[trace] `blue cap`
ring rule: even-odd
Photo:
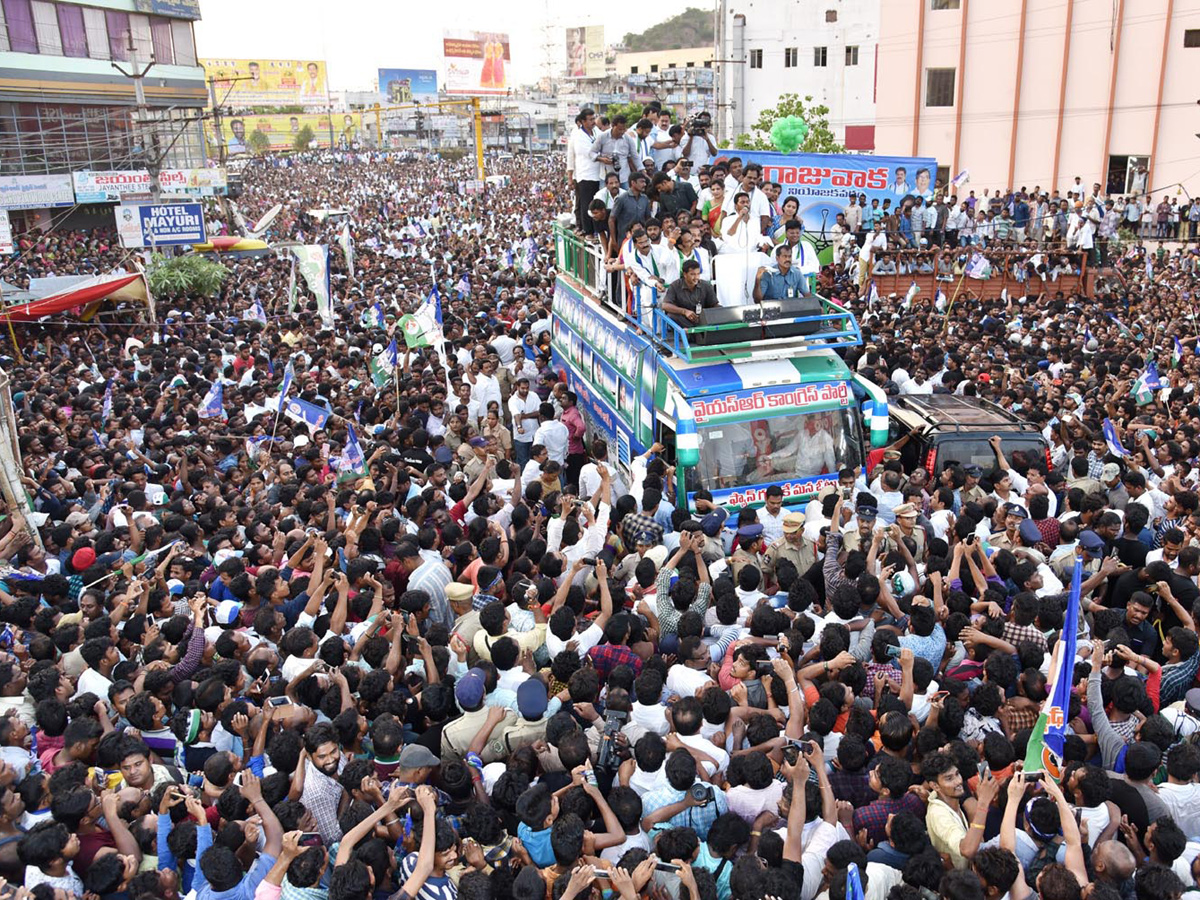
[[[465,709],[476,709],[482,701],[485,695],[485,676],[483,670],[474,667],[456,681],[454,691],[459,705]]]
[[[1085,530],[1079,534],[1079,544],[1084,551],[1092,555],[1096,555],[1104,552],[1105,544],[1102,538],[1092,530]]]
[[[1018,503],[1012,502],[1008,502],[1004,504],[1004,511],[1006,515],[1013,515],[1024,519],[1028,519],[1028,513],[1026,509]]]
[[[1019,528],[1019,534],[1022,541],[1031,544],[1035,544],[1043,540],[1040,531],[1035,523],[1030,518],[1026,518],[1021,521]]]
[[[763,532],[763,525],[755,522],[754,524],[746,525],[738,529],[737,533],[738,539],[751,539],[760,537]]]
[[[714,537],[719,534],[728,516],[728,512],[723,508],[717,508],[704,516],[700,523],[701,529],[704,534],[709,537]]]

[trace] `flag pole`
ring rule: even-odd
[[[944,316],[943,333],[945,334],[948,329],[949,320],[949,316],[953,306],[961,289],[963,281],[967,275],[965,266],[954,293],[949,302]]]

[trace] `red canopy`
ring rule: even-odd
[[[106,299],[148,302],[148,293],[144,277],[140,272],[129,275],[107,275],[68,290],[55,293],[40,299],[7,307],[0,311],[0,321],[29,322],[77,308],[81,309],[89,304]]]

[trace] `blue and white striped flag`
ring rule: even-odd
[[[1118,437],[1115,426],[1109,418],[1105,418],[1102,423],[1102,431],[1107,447],[1112,454],[1118,456],[1124,456],[1128,455],[1128,451],[1122,446]]]
[[[1178,368],[1182,361],[1184,350],[1183,346],[1176,336],[1173,340],[1174,343],[1172,355],[1172,363],[1173,367]]]
[[[329,420],[330,412],[325,408],[297,397],[286,402],[284,413],[289,419],[305,424],[312,431],[323,429]]]
[[[294,378],[294,368],[293,364],[290,360],[286,367],[276,410],[277,415],[283,412],[285,402]]]
[[[113,390],[112,379],[108,379],[102,403],[102,418],[106,425],[112,415],[113,407]]]

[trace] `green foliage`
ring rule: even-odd
[[[733,147],[742,150],[777,150],[776,146],[770,137],[777,120],[793,117],[803,120],[808,126],[808,130],[795,152],[810,153],[845,153],[845,147],[836,140],[828,122],[829,108],[823,105],[812,105],[812,96],[801,97],[794,93],[786,93],[781,95],[776,106],[762,111],[751,133],[738,134],[733,141]]]
[[[224,280],[231,272],[228,268],[203,256],[192,254],[169,258],[156,252],[151,258],[147,270],[147,276],[152,294],[158,297],[170,294],[195,294],[208,297],[218,293]]]
[[[250,152],[256,155],[262,155],[270,151],[270,138],[266,133],[256,130],[249,132],[246,143]]]
[[[631,52],[679,49],[706,46],[712,46],[714,42],[714,18],[712,12],[689,7],[687,10],[638,34],[628,33],[624,36],[623,43],[626,49]]]
[[[625,116],[630,130],[636,127],[637,122],[642,118],[642,113],[644,108],[644,104],[640,102],[628,102],[630,103],[612,104],[606,106],[603,114],[611,119],[620,114]]]
[[[304,124],[296,135],[293,141],[293,149],[297,151],[304,151],[308,149],[310,144],[314,139],[314,132],[310,125]]]

